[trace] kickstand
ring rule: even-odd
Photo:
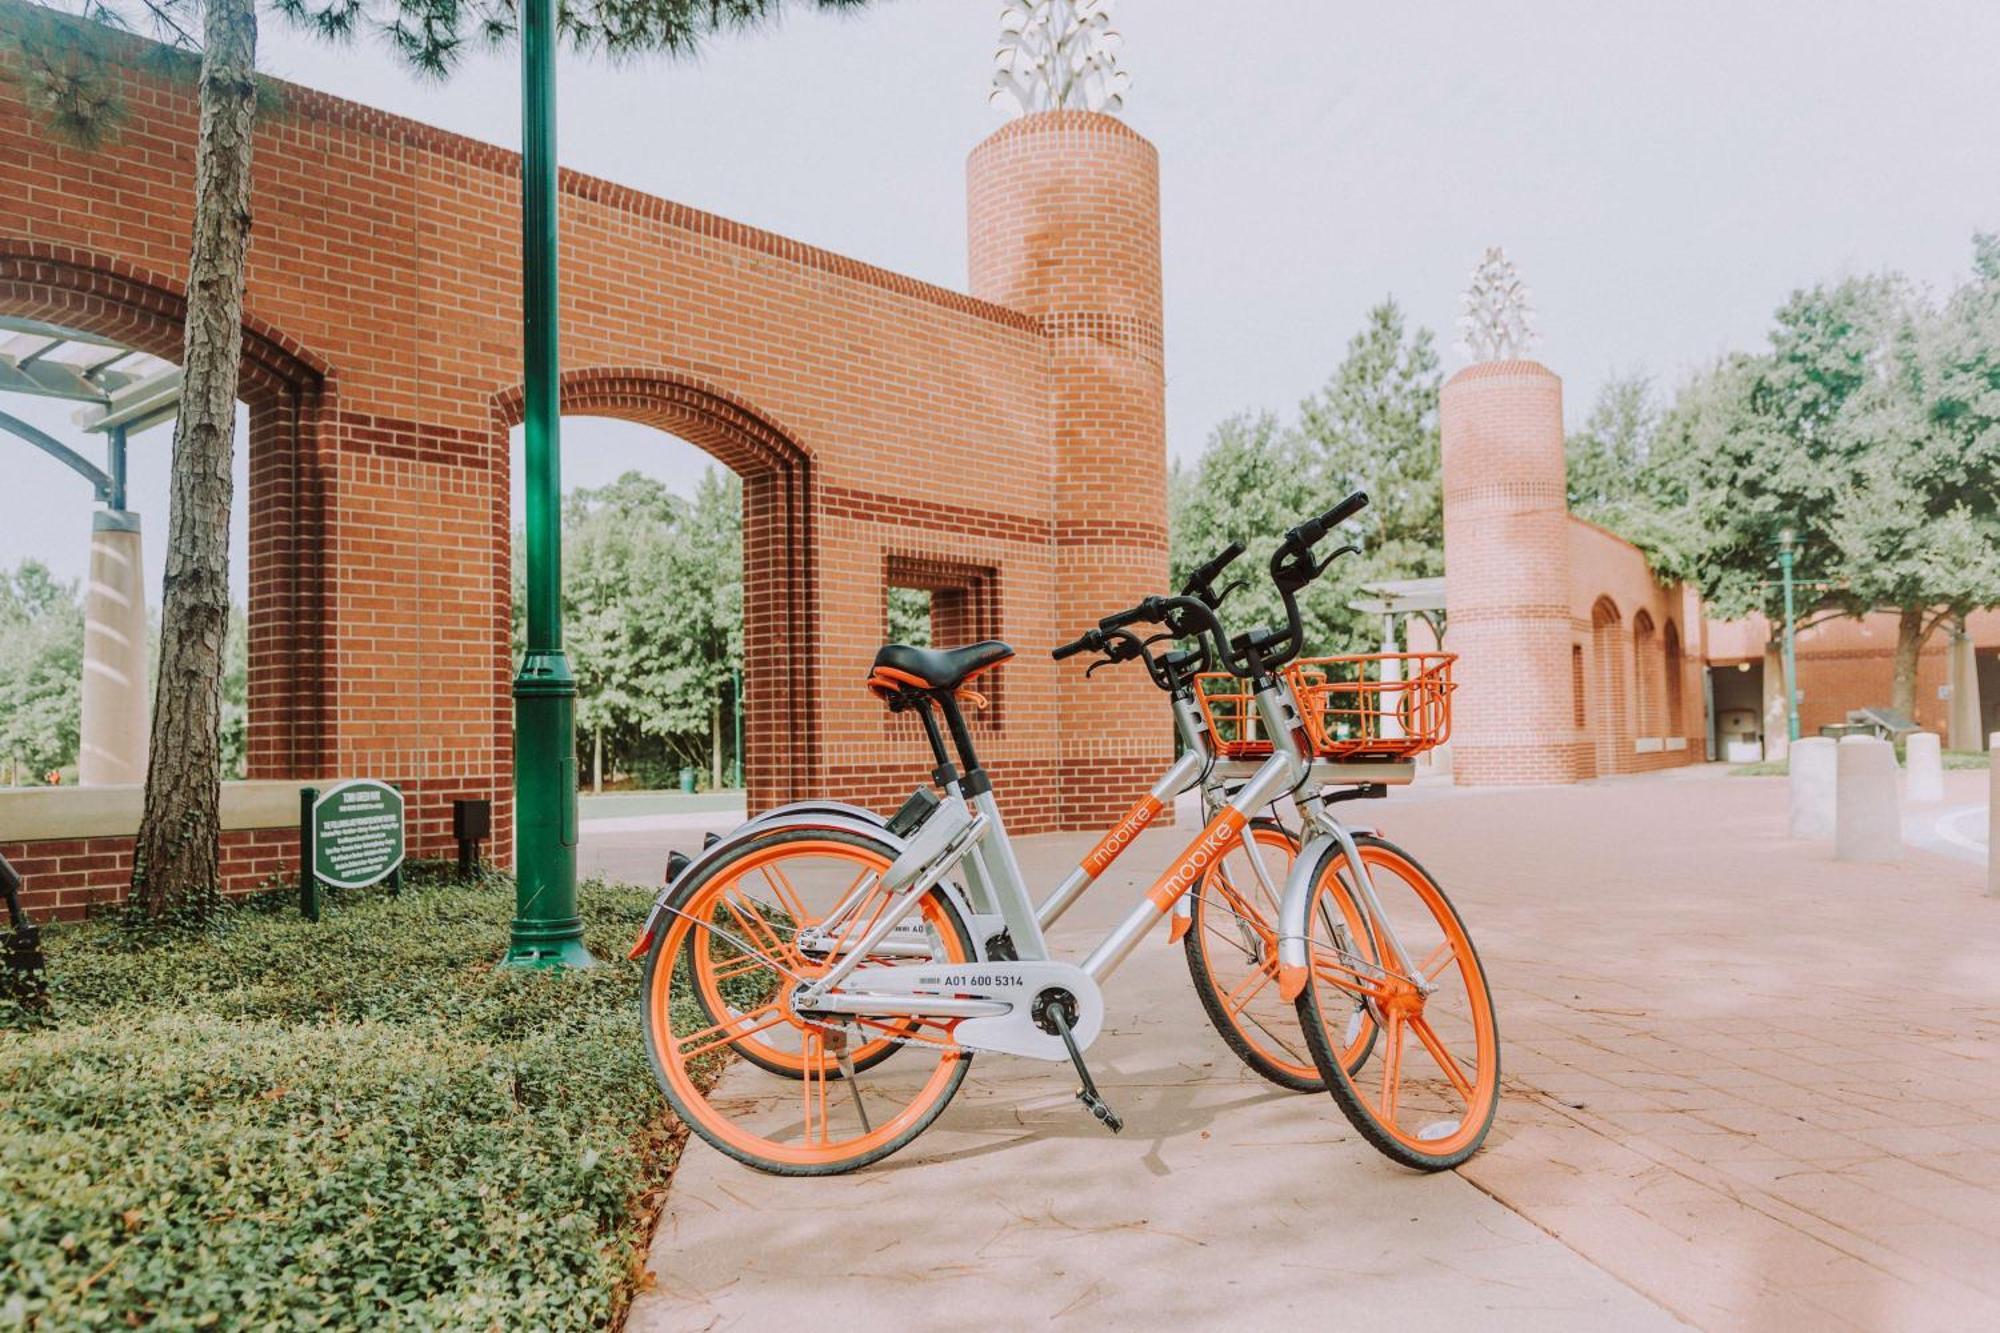
[[[1083,1085],[1076,1091],[1076,1098],[1102,1123],[1114,1134],[1122,1132],[1123,1122],[1100,1096],[1070,1029],[1069,1018],[1062,1004],[1052,1004],[1046,1011],[1047,1020],[1061,1039]]]

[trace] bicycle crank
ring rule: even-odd
[[[1059,1036],[1082,1084],[1074,1095],[1091,1113],[1114,1134],[1122,1132],[1123,1122],[1101,1097],[1071,1031],[1076,1005],[1075,997],[1064,989],[1051,987],[1037,995],[1032,1012],[1038,1026]]]

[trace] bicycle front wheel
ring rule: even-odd
[[[1282,999],[1278,984],[1277,927],[1278,905],[1298,851],[1297,838],[1277,820],[1257,819],[1236,846],[1216,862],[1192,891],[1190,927],[1183,943],[1193,985],[1213,1026],[1233,1053],[1257,1074],[1277,1085],[1294,1091],[1315,1092],[1326,1088],[1313,1056],[1298,1027],[1293,1006]],[[1360,1068],[1374,1040],[1375,1027],[1365,1008],[1356,1002],[1338,1020],[1340,1030],[1330,1035],[1348,1069]],[[1344,931],[1343,944],[1365,954],[1368,948],[1360,918],[1356,914],[1328,927],[1337,933]]]
[[[1307,983],[1296,1000],[1300,1022],[1329,1092],[1364,1139],[1393,1160],[1424,1172],[1448,1169],[1468,1159],[1485,1139],[1497,1109],[1501,1073],[1497,1022],[1485,973],[1462,920],[1434,879],[1405,852],[1382,839],[1363,835],[1355,840],[1375,892],[1372,906],[1339,847],[1328,848],[1314,874],[1309,929],[1311,963]],[[1330,1035],[1328,1020],[1348,1014],[1357,1003],[1365,1006],[1381,1031],[1371,1063],[1351,1072]],[[1375,957],[1352,951],[1327,925],[1353,915],[1366,919]]]
[[[876,1162],[906,1146],[942,1112],[964,1079],[971,1059],[952,1040],[957,1020],[870,1017],[813,1012],[795,1003],[800,987],[827,972],[889,908],[892,897],[879,883],[895,850],[861,834],[789,828],[744,843],[677,887],[668,904],[668,919],[649,955],[643,985],[643,1015],[649,1054],[667,1100],[694,1132],[721,1151],[761,1171],[789,1175],[836,1174]],[[934,888],[923,895],[896,935],[897,955],[868,958],[864,968],[969,962],[976,957],[969,931],[949,896]]]

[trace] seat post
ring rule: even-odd
[[[964,768],[965,791],[968,796],[975,797],[991,789],[991,783],[984,773],[976,754],[970,734],[962,712],[952,691],[939,691],[937,697]]]
[[[938,786],[947,788],[959,779],[959,775],[946,748],[929,700],[925,699],[916,704],[930,747],[937,762],[932,776]]]

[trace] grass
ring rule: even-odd
[[[582,893],[587,937],[604,965],[568,975],[496,969],[514,904],[511,884],[494,878],[470,887],[417,873],[399,897],[348,895],[314,926],[276,900],[232,909],[208,935],[141,945],[113,921],[60,926],[46,932],[55,1011],[52,1025],[1,1012],[0,1075],[0,1327],[600,1328],[615,1324],[634,1286],[648,1220],[683,1140],[650,1074],[638,1024],[638,966],[621,957],[651,898],[648,891],[591,884]]]
[[[1948,771],[1971,770],[1985,770],[1990,768],[1990,755],[1986,752],[1944,751],[1942,755],[1943,768]],[[1746,777],[1787,776],[1789,769],[1787,760],[1770,760],[1734,766],[1729,771],[1729,776]],[[1898,761],[1903,762],[1903,752],[1898,749]]]

